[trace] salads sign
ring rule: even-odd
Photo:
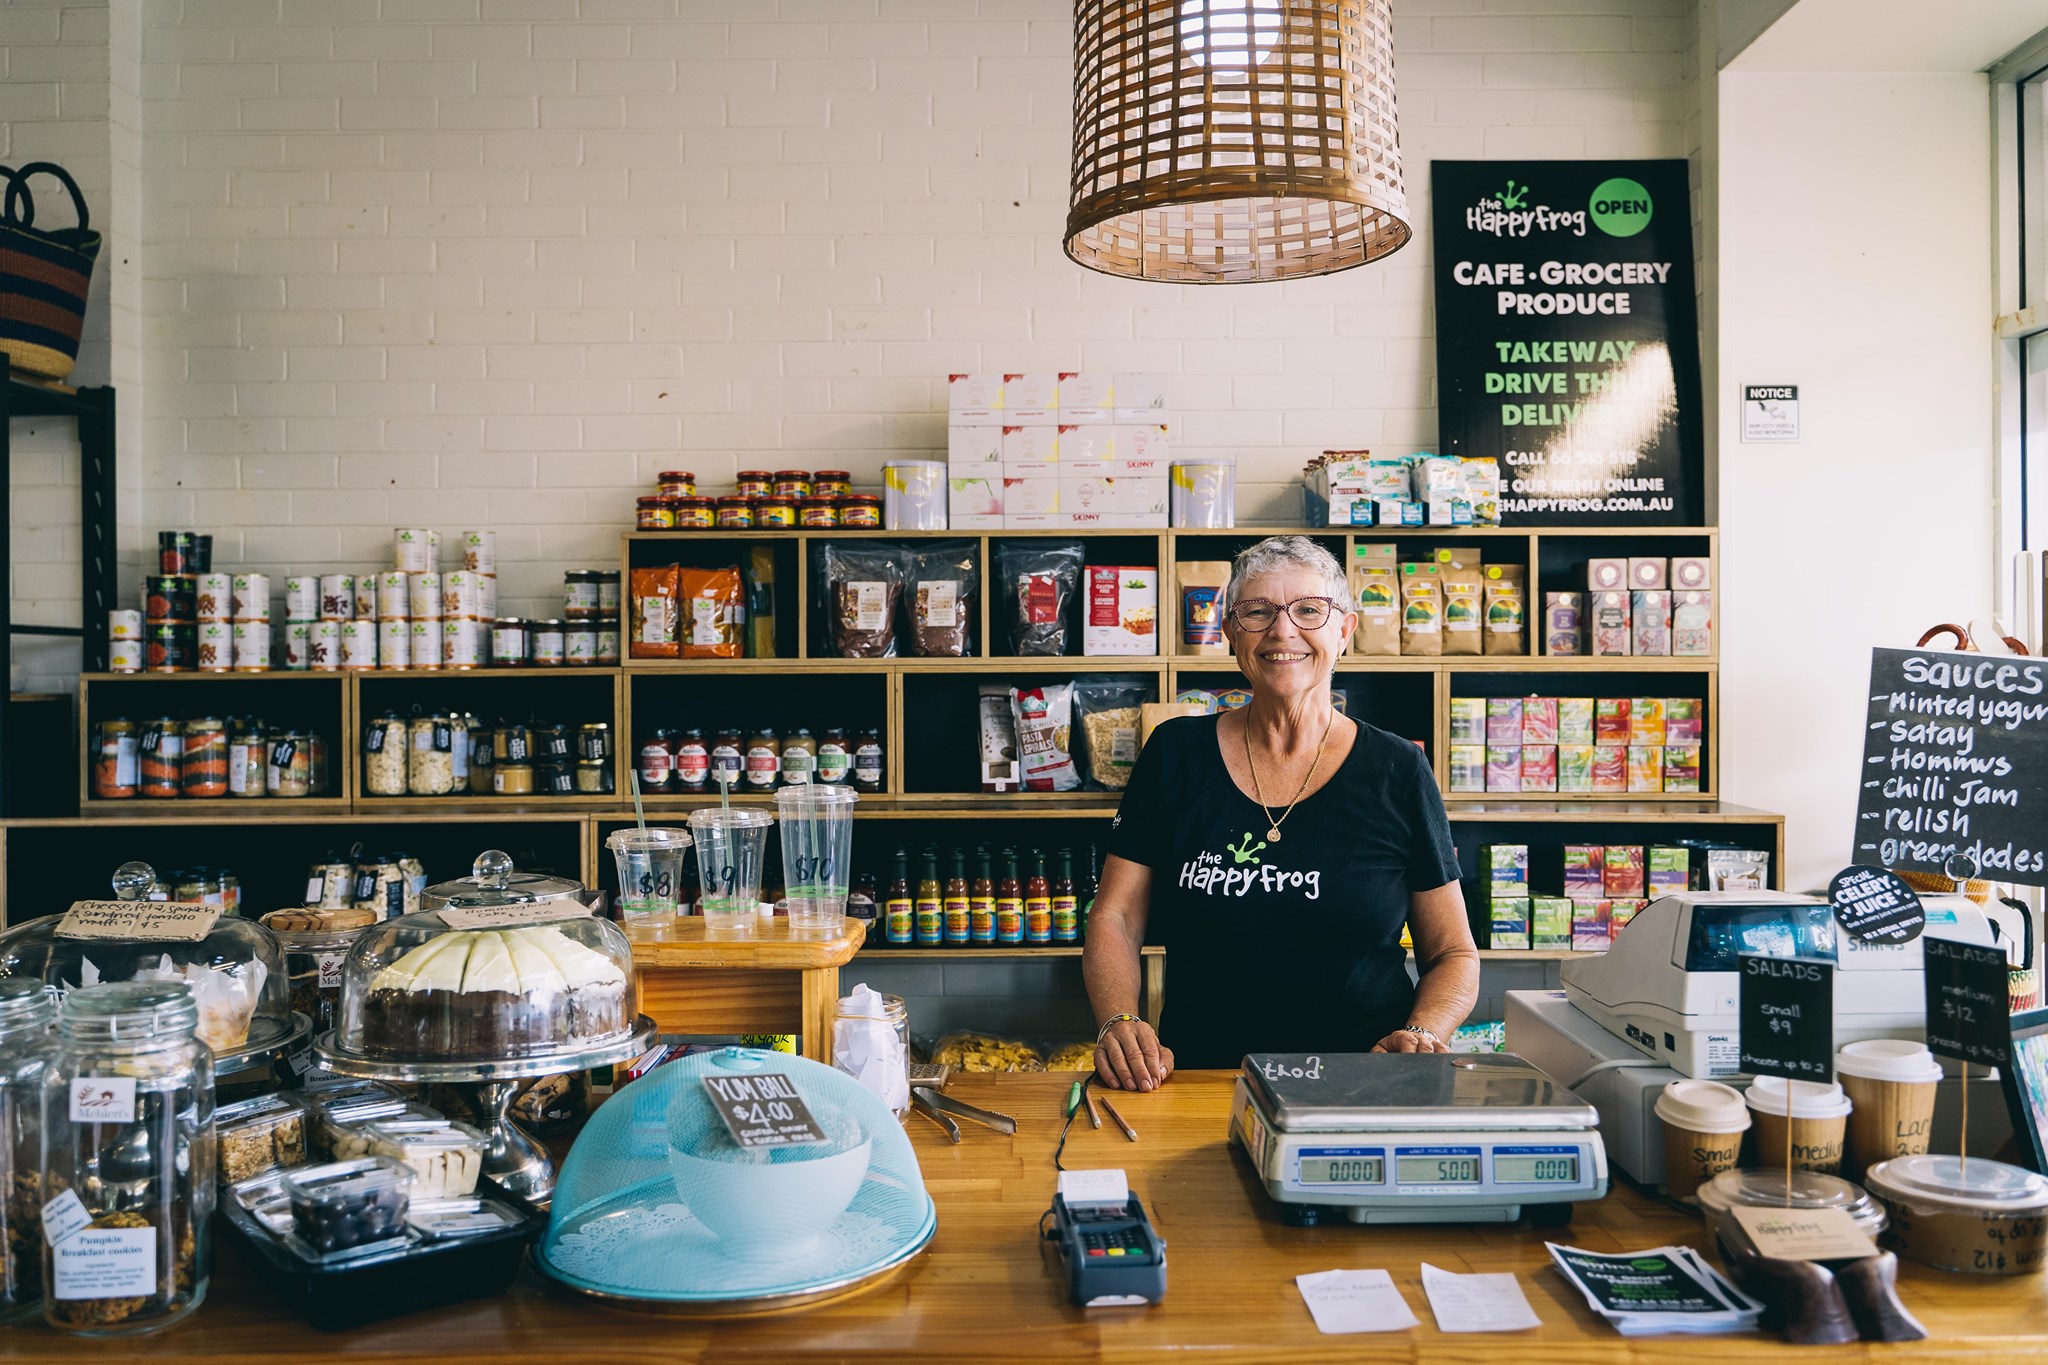
[[[1432,162],[1440,447],[1446,455],[1498,458],[1502,468],[1501,511],[1514,525],[1697,525],[1705,518],[1699,348],[1686,162],[1674,161]]]

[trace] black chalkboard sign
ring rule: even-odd
[[[2010,1060],[2008,964],[2004,948],[1970,944],[1927,936],[1923,942],[1927,1046],[1935,1054],[1976,1065],[2006,1067]]]
[[[1920,935],[1925,924],[1925,913],[1917,894],[1898,876],[1882,868],[1853,865],[1840,871],[1831,881],[1828,895],[1836,920],[1851,937],[1861,941],[1895,945],[1908,942]]]
[[[790,1078],[784,1073],[749,1075],[704,1076],[702,1080],[714,1106],[735,1142],[744,1148],[762,1148],[820,1143],[828,1140]]]
[[[1833,963],[1812,959],[1742,955],[1739,962],[1739,1013],[1740,1069],[1746,1073],[1825,1083],[1833,1078]]]
[[[1948,859],[1960,853],[1984,878],[2048,886],[2048,660],[1934,651],[1878,648],[1873,653],[1853,850],[1858,862],[1953,876]]]

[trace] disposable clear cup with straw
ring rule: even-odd
[[[758,923],[767,833],[775,818],[761,809],[725,807],[694,810],[688,815],[699,865],[702,911],[709,931],[750,932]]]
[[[680,897],[685,856],[693,841],[690,832],[681,829],[641,827],[614,831],[605,841],[615,855],[620,888],[618,920],[628,932],[653,933],[672,927],[682,909]]]
[[[781,845],[791,928],[837,929],[843,919],[850,881],[850,854],[856,792],[815,784],[784,788],[776,793],[777,812],[781,828]]]

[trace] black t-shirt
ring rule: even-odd
[[[1415,743],[1365,724],[1342,765],[1327,784],[1301,801],[1281,827],[1282,841],[1267,841],[1268,818],[1232,781],[1219,748],[1217,716],[1170,719],[1155,731],[1140,755],[1109,837],[1109,852],[1152,871],[1148,937],[1166,946],[1169,976],[1160,1034],[1182,1068],[1233,1068],[1252,1051],[1365,1051],[1407,1021],[1414,993],[1400,940],[1412,893],[1438,888],[1460,877],[1452,837],[1431,769]]]

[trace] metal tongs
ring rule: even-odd
[[[951,1142],[958,1144],[962,1139],[961,1129],[951,1116],[955,1115],[1005,1134],[1015,1134],[1018,1128],[1014,1118],[957,1101],[932,1088],[919,1085],[911,1088],[911,1105],[946,1132]]]

